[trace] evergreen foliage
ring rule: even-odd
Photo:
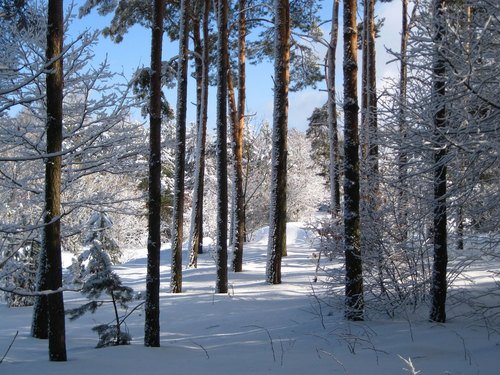
[[[27,243],[20,249],[11,246],[7,247],[8,251],[3,251],[1,255],[3,259],[8,259],[3,266],[0,274],[0,278],[6,288],[18,288],[27,291],[35,291],[36,281],[35,277],[37,268],[37,261],[40,250],[40,242],[33,240]],[[14,307],[33,306],[35,298],[29,295],[22,295],[11,293],[4,293],[4,297],[9,307]]]
[[[311,141],[311,147],[310,154],[315,163],[320,166],[320,175],[326,179],[329,184],[330,176],[330,166],[329,168],[330,160],[330,147],[328,137],[328,110],[326,102],[322,107],[316,108],[308,119],[309,122],[306,134]]]
[[[113,345],[125,345],[130,343],[131,338],[128,332],[123,331],[122,326],[124,319],[120,318],[118,314],[118,308],[124,309],[128,309],[128,304],[134,297],[133,289],[123,285],[121,280],[117,274],[111,269],[111,261],[102,244],[98,239],[93,239],[90,247],[86,250],[78,257],[79,273],[74,276],[74,282],[81,285],[81,293],[87,297],[91,301],[73,309],[69,309],[65,312],[71,320],[77,319],[88,312],[93,313],[101,306],[105,303],[112,303],[115,314],[115,319],[113,324],[103,324],[95,326],[93,330],[97,332],[99,336],[99,341],[96,347],[101,347]],[[111,298],[109,299],[102,299],[103,295]]]
[[[117,263],[121,255],[120,247],[115,239],[110,236],[109,231],[113,225],[113,222],[109,216],[104,212],[94,212],[89,219],[87,225],[89,229],[86,237],[83,243],[84,246],[88,246],[92,245],[94,240],[98,240],[106,251],[110,258],[112,263]]]

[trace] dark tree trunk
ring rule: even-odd
[[[373,211],[377,211],[378,181],[379,166],[378,157],[378,127],[377,104],[376,79],[376,58],[375,35],[375,0],[364,0],[368,2],[367,17],[367,96],[368,136],[369,134],[368,142],[369,146],[368,153],[369,167],[370,183],[369,183],[371,190],[370,194],[371,208]]]
[[[188,16],[188,0],[181,0],[181,11],[179,43],[179,56],[177,78],[177,105],[176,128],[176,141],[174,187],[174,192],[172,254],[171,275],[171,293],[182,293],[182,253],[183,231],[184,193],[185,159],[186,127],[187,95],[188,46],[189,27]]]
[[[288,117],[288,96],[290,53],[290,27],[289,0],[274,0],[275,26],[275,37],[274,48],[275,54],[274,97],[273,129],[272,154],[270,217],[267,267],[266,274],[268,283],[275,284],[281,284],[281,263],[282,257],[286,252],[286,228],[287,210],[286,206],[287,166],[287,139]]]
[[[32,337],[40,339],[48,339],[48,305],[47,296],[42,295],[35,298],[31,331]],[[46,250],[45,245],[41,247],[38,263],[36,286],[37,291],[47,290],[48,288],[47,282],[46,263],[47,262],[46,255]]]
[[[236,140],[235,139],[238,126],[238,113],[235,96],[235,92],[233,76],[231,67],[227,72],[228,105],[229,107],[229,117],[232,140],[233,154],[232,162],[233,182],[231,198],[231,208],[230,217],[231,219],[229,233],[230,233],[229,244],[233,247],[237,228],[236,224],[237,216],[236,218],[237,210],[236,184],[234,184],[234,180],[236,177],[236,156],[234,152]],[[229,58],[229,54],[225,55],[227,59],[226,63],[229,68],[231,66]]]
[[[377,223],[380,222],[379,213],[379,167],[378,126],[376,79],[376,60],[375,37],[375,0],[364,0],[364,35],[363,66],[363,74],[364,78],[363,83],[365,85],[364,94],[365,101],[363,110],[364,116],[365,140],[366,144],[365,167],[366,178],[362,197],[365,197],[366,207],[366,214],[362,221],[366,221],[364,226],[366,229],[363,236],[366,240],[361,246],[366,246],[366,249],[372,253],[376,263],[378,274],[378,280],[382,295],[386,293],[385,288],[383,270],[383,257],[381,231],[377,229]]]
[[[448,260],[447,249],[447,204],[446,199],[447,167],[446,162],[447,146],[444,134],[444,129],[447,125],[447,116],[445,103],[446,85],[446,62],[440,51],[445,33],[444,10],[445,0],[433,0],[433,15],[434,33],[433,37],[434,49],[433,76],[432,101],[434,105],[434,111],[433,115],[435,142],[434,167],[434,258],[432,275],[430,320],[437,322],[446,322],[446,311],[445,307],[447,291],[447,264]]]
[[[193,203],[190,254],[189,266],[197,268],[197,255],[203,253],[203,204],[204,182],[205,157],[207,118],[208,92],[209,37],[208,25],[209,21],[210,5],[210,0],[205,0],[204,4],[202,25],[203,35],[203,47],[198,47],[197,52],[202,55],[197,64],[197,83],[199,87],[199,92],[197,117],[198,121],[197,143],[197,147],[198,158],[196,159],[195,176],[195,185],[193,195]],[[197,42],[197,46],[201,43]]]
[[[362,56],[361,57],[361,122],[359,131],[361,156],[363,163],[368,159],[369,142],[368,127],[368,52],[368,38],[367,34],[368,28],[368,8],[367,4],[369,0],[363,0],[363,15],[361,43]]]
[[[363,320],[364,303],[363,298],[363,287],[362,264],[360,244],[360,224],[359,159],[358,152],[359,146],[358,123],[357,72],[357,37],[356,20],[357,2],[353,0],[344,0],[344,23],[343,27],[344,41],[344,61],[343,65],[344,79],[344,114],[345,118],[344,133],[344,229],[346,277],[345,291],[346,295],[346,319],[351,320]]]
[[[216,117],[217,139],[217,178],[218,182],[217,195],[217,225],[216,244],[217,258],[216,263],[217,271],[215,293],[227,293],[228,288],[227,269],[227,233],[228,207],[227,164],[227,107],[228,89],[227,84],[228,38],[227,32],[228,12],[227,0],[217,0],[217,21],[218,27],[217,58],[217,112]]]
[[[327,54],[327,70],[328,106],[329,139],[330,151],[329,158],[330,162],[330,195],[331,201],[330,208],[333,215],[339,215],[340,211],[340,159],[337,122],[337,115],[335,79],[336,65],[336,52],[338,37],[338,26],[339,0],[335,0],[332,11],[332,25],[330,39]]]
[[[458,209],[458,213],[457,222],[458,220],[457,227],[457,249],[459,250],[463,250],[464,248],[464,221],[463,208],[461,205]]]
[[[234,175],[233,186],[235,210],[234,215],[235,220],[234,224],[233,245],[233,258],[232,267],[235,272],[241,272],[243,263],[243,247],[245,236],[245,199],[243,189],[243,152],[246,94],[246,66],[245,62],[246,56],[246,0],[239,0],[238,4],[239,10],[239,31],[238,40],[239,48],[238,71],[238,92],[237,115],[237,122],[233,132]]]
[[[60,228],[61,202],[61,161],[63,118],[62,106],[63,96],[63,63],[62,59],[63,41],[63,0],[49,0],[48,7],[47,47],[46,54],[47,61],[54,61],[49,66],[49,72],[46,79],[47,91],[47,152],[48,156],[46,161],[45,188],[44,238],[43,243],[46,254],[46,276],[48,289],[54,291],[62,287],[61,237]],[[49,356],[51,361],[66,361],[65,326],[65,319],[63,295],[61,291],[60,293],[53,293],[48,296],[48,316]]]
[[[406,213],[407,207],[407,182],[407,168],[408,158],[406,150],[407,127],[406,118],[407,92],[407,47],[409,35],[408,22],[408,0],[402,0],[402,21],[401,44],[401,58],[399,90],[399,120],[400,148],[398,155],[398,169],[399,199],[398,208],[399,216],[398,220],[400,224],[401,232],[401,237],[400,241],[403,247],[406,246],[407,236],[407,217]]]
[[[374,13],[375,5],[375,0],[363,0],[363,10],[362,67],[361,134],[361,147],[363,174],[365,183],[362,186],[362,193],[361,195],[366,203],[366,215],[363,219],[367,222],[367,227],[371,229],[368,233],[366,246],[372,247],[378,243],[374,230],[377,219],[377,198],[379,194],[378,187],[378,139],[376,77],[375,31]]]
[[[161,238],[160,226],[161,198],[161,123],[162,119],[161,112],[161,65],[163,30],[164,6],[164,0],[155,0],[154,9],[151,48],[151,68],[152,72],[150,84],[151,88],[150,105],[150,136],[149,179],[148,226],[148,252],[146,286],[145,323],[145,330],[144,345],[150,347],[160,347],[160,326],[159,322],[160,314],[159,300],[160,286],[160,260]]]

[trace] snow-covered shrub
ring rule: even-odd
[[[107,214],[103,212],[94,212],[91,216],[87,224],[89,230],[83,242],[84,246],[92,245],[94,240],[98,240],[111,259],[112,263],[118,263],[121,254],[119,245],[109,234],[109,230],[113,226],[113,222]]]
[[[1,271],[0,276],[3,286],[9,289],[19,289],[27,292],[31,292],[35,290],[36,278],[36,272],[38,256],[40,249],[40,244],[36,241],[31,241],[23,247],[18,250],[13,254],[2,254],[4,258],[8,258]],[[13,307],[32,306],[34,302],[34,296],[16,294],[7,292],[3,295],[9,307]]]
[[[74,275],[74,281],[76,284],[81,283],[81,292],[91,301],[83,305],[66,311],[69,316],[70,320],[77,319],[87,312],[95,313],[96,309],[106,303],[112,303],[114,309],[115,317],[114,324],[106,324],[98,325],[92,329],[97,332],[99,336],[99,341],[96,347],[101,347],[113,345],[124,345],[130,343],[131,338],[128,332],[124,332],[122,326],[124,319],[119,316],[118,308],[127,309],[129,303],[134,297],[133,289],[129,287],[122,285],[122,281],[116,273],[112,271],[110,258],[106,251],[104,251],[102,243],[98,240],[94,239],[91,246],[80,255],[78,259],[79,268],[77,268],[78,273]],[[102,295],[107,295],[108,299],[101,299]]]

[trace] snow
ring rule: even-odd
[[[5,353],[15,334],[19,334],[0,366],[1,375],[18,374],[28,375],[55,374],[96,375],[114,373],[124,375],[144,373],[153,374],[230,374],[274,374],[301,375],[305,373],[322,374],[404,374],[409,367],[404,361],[409,359],[421,374],[498,374],[499,335],[479,324],[473,325],[458,315],[445,324],[430,323],[423,317],[404,320],[376,320],[352,323],[344,320],[340,309],[323,305],[320,311],[317,299],[312,296],[311,282],[315,271],[311,235],[301,223],[289,223],[287,227],[288,256],[283,258],[283,285],[265,284],[265,272],[267,244],[265,229],[261,230],[254,242],[244,245],[244,273],[229,273],[229,293],[224,295],[214,294],[215,278],[215,264],[210,251],[200,255],[197,269],[185,269],[183,273],[184,294],[168,294],[170,271],[170,249],[162,249],[161,340],[161,348],[147,348],[143,346],[144,316],[140,309],[125,321],[132,338],[132,345],[94,349],[98,339],[90,327],[113,320],[112,306],[103,306],[93,315],[88,314],[77,320],[66,322],[68,361],[62,363],[48,362],[47,341],[30,338],[31,307],[9,308],[0,303],[0,358]],[[146,262],[144,249],[139,249],[136,258],[114,268],[125,284],[140,292],[145,289]],[[66,308],[74,307],[86,301],[81,294],[65,292]],[[470,272],[478,279],[487,276],[479,274],[492,267],[490,262],[487,267],[474,267]],[[318,292],[320,288],[319,281],[313,288]]]

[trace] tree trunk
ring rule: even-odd
[[[161,66],[164,8],[164,0],[155,0],[154,9],[151,45],[151,68],[152,72],[150,80],[151,93],[150,98],[150,130],[149,141],[150,145],[149,168],[148,233],[148,252],[146,286],[145,325],[144,345],[150,347],[160,347],[160,326],[159,322],[160,314],[159,300],[160,286],[160,261],[161,239],[160,225],[161,199],[161,94]]]
[[[275,39],[274,44],[275,58],[274,91],[273,133],[272,146],[272,160],[271,181],[270,214],[267,267],[266,274],[268,283],[281,284],[281,263],[282,257],[286,252],[286,221],[287,217],[286,200],[287,170],[287,139],[288,117],[288,96],[290,53],[290,9],[288,0],[274,0],[275,26]]]
[[[363,320],[364,303],[363,298],[363,287],[362,264],[360,244],[360,224],[359,159],[358,152],[359,146],[358,123],[357,72],[357,35],[356,22],[357,2],[353,0],[344,0],[344,23],[343,27],[344,41],[344,61],[343,65],[344,81],[344,115],[345,119],[344,132],[344,228],[346,279],[345,291],[346,295],[346,311],[345,315],[348,320]]]
[[[361,59],[362,63],[361,66],[361,114],[360,139],[361,159],[363,163],[367,162],[369,149],[368,108],[368,31],[368,2],[371,0],[363,0],[363,17],[361,43],[362,56]]]
[[[174,190],[173,225],[171,277],[171,293],[182,293],[182,253],[183,231],[184,195],[185,157],[186,129],[187,93],[188,48],[189,19],[188,4],[188,0],[182,0],[181,5],[179,45],[179,56],[177,78],[177,105],[176,128],[176,140]]]
[[[340,160],[337,123],[337,115],[335,79],[336,65],[336,52],[338,37],[338,20],[339,4],[340,0],[335,0],[332,12],[332,23],[330,39],[327,54],[327,71],[328,107],[329,140],[330,150],[329,156],[330,164],[330,194],[331,202],[330,207],[333,215],[338,215],[340,212]]]
[[[407,166],[408,158],[406,150],[407,127],[406,118],[407,92],[407,47],[409,35],[408,20],[408,0],[402,0],[402,21],[401,44],[401,62],[400,71],[399,94],[399,121],[400,149],[398,153],[398,174],[399,196],[398,210],[399,214],[398,222],[400,223],[401,233],[401,237],[400,242],[405,248],[408,235],[407,226],[407,216],[406,212],[407,208]]]
[[[233,190],[231,196],[231,202],[230,225],[229,234],[230,232],[229,242],[230,246],[233,246],[234,237],[236,233],[237,228],[235,224],[236,220],[237,203],[236,190],[236,185],[234,181],[236,177],[236,157],[234,154],[235,140],[238,124],[238,112],[236,103],[233,76],[231,68],[227,69],[227,85],[228,95],[229,117],[232,141],[233,152],[232,165],[233,172]],[[229,53],[226,56],[226,66],[230,67]]]
[[[362,73],[361,146],[362,162],[361,166],[364,178],[364,182],[361,186],[362,191],[361,195],[365,208],[363,218],[368,229],[364,234],[363,239],[365,240],[362,245],[368,248],[374,248],[377,253],[376,257],[380,257],[380,251],[376,250],[377,244],[381,242],[377,237],[376,229],[378,204],[377,202],[379,193],[378,183],[378,135],[377,112],[376,75],[375,32],[374,12],[375,6],[375,0],[363,0],[363,17],[362,60]]]
[[[216,244],[217,258],[216,262],[217,272],[215,293],[227,293],[227,236],[228,204],[227,179],[227,106],[228,90],[227,86],[228,56],[228,37],[227,33],[228,11],[227,0],[217,0],[217,21],[218,27],[217,58],[217,112],[216,117],[217,139],[217,178],[218,182],[217,195],[217,225]]]
[[[45,188],[44,239],[43,244],[46,254],[46,276],[48,289],[54,291],[62,287],[61,236],[60,229],[61,207],[61,168],[62,158],[60,154],[62,147],[63,114],[62,110],[63,92],[63,62],[62,58],[63,42],[63,0],[49,0],[48,7],[47,47],[46,54],[47,61],[54,61],[49,66],[49,72],[46,77],[47,93],[47,152],[48,156],[45,167]],[[48,316],[49,356],[51,361],[66,361],[65,326],[65,319],[63,293],[52,293],[48,297]]]
[[[243,151],[246,95],[246,66],[245,62],[246,56],[246,0],[239,0],[239,31],[238,40],[239,48],[238,71],[238,89],[237,120],[233,132],[234,176],[233,185],[233,191],[235,208],[234,217],[233,252],[233,259],[232,266],[234,272],[242,272],[243,256],[243,247],[245,236],[245,212],[244,205],[245,199],[243,189]]]
[[[368,133],[369,137],[368,140],[369,148],[368,152],[370,184],[371,191],[370,194],[371,207],[374,212],[378,209],[377,201],[379,192],[378,185],[379,164],[378,159],[378,128],[376,78],[376,58],[375,35],[375,0],[365,0],[368,4],[367,42],[367,99]]]
[[[210,8],[210,0],[205,0],[204,5],[202,26],[203,32],[203,48],[197,48],[198,53],[201,53],[201,58],[199,63],[202,67],[197,67],[197,78],[200,89],[197,117],[198,121],[197,143],[196,147],[197,151],[197,155],[195,171],[195,183],[193,195],[193,202],[190,241],[190,257],[189,266],[197,268],[197,255],[203,253],[203,204],[204,182],[205,157],[207,118],[208,92],[208,75],[209,53],[209,35],[208,28]],[[201,69],[201,75],[198,73]]]
[[[48,339],[48,305],[47,296],[36,296],[33,310],[33,314],[31,332],[32,337],[40,339]],[[36,291],[48,290],[47,280],[46,265],[47,260],[46,257],[46,247],[42,246],[40,250],[36,280]]]
[[[461,205],[459,208],[458,206],[457,223],[457,249],[460,250],[464,250],[464,221],[463,208]]]
[[[366,55],[366,104],[365,115],[368,152],[366,162],[366,171],[367,175],[366,182],[366,217],[368,230],[365,231],[364,236],[367,240],[366,244],[372,251],[376,264],[378,275],[378,281],[382,294],[386,293],[385,288],[383,271],[384,267],[383,264],[384,256],[382,247],[383,239],[377,225],[380,221],[379,214],[379,167],[378,126],[376,77],[375,16],[375,0],[365,0],[366,28],[365,36],[366,38],[366,47],[365,51]]]
[[[434,49],[432,101],[434,105],[433,117],[435,142],[434,169],[434,259],[432,275],[430,320],[437,322],[446,322],[446,311],[445,307],[447,291],[447,264],[448,260],[447,249],[447,204],[446,199],[447,167],[446,163],[447,147],[444,131],[447,124],[447,116],[445,103],[446,85],[446,62],[440,51],[443,41],[445,32],[444,13],[445,0],[433,0],[433,19],[434,33],[433,37]]]

